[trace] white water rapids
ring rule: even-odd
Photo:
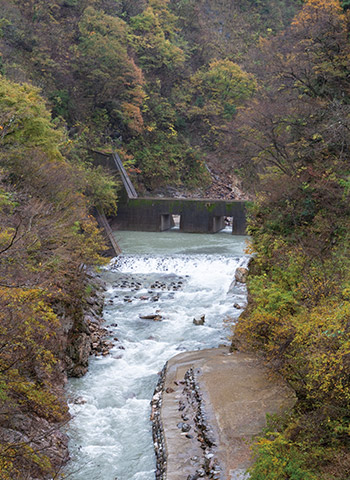
[[[107,286],[104,316],[111,338],[118,338],[109,356],[92,358],[87,376],[69,381],[68,395],[71,400],[70,409],[73,416],[69,429],[71,456],[66,475],[73,480],[154,480],[155,463],[150,420],[150,402],[160,371],[167,360],[181,351],[209,348],[228,343],[230,332],[229,324],[238,318],[242,310],[234,308],[233,304],[246,305],[246,291],[244,286],[239,284],[230,288],[236,268],[247,264],[248,258],[244,253],[245,237],[235,237],[226,232],[213,235],[182,234],[178,232],[151,233],[131,232],[118,232],[117,238],[125,254],[113,261],[102,274]],[[162,321],[157,322],[139,317],[157,313],[162,316]],[[205,326],[195,326],[192,319],[198,318],[205,313]],[[73,403],[76,397],[82,397],[86,403],[78,404]]]

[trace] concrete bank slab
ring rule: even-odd
[[[172,358],[167,364],[160,415],[164,431],[164,441],[167,454],[166,480],[193,480],[200,478],[230,480],[242,478],[242,472],[251,464],[250,443],[253,436],[259,433],[264,426],[267,413],[279,413],[293,406],[295,400],[293,392],[278,377],[273,375],[254,356],[238,352],[230,353],[227,347],[222,348],[182,353]]]

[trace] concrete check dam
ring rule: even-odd
[[[228,221],[232,227],[232,235],[246,235],[246,202],[211,199],[161,198],[157,197],[139,197],[118,155],[116,153],[111,156],[105,158],[103,163],[111,168],[117,169],[120,174],[124,187],[124,191],[121,196],[118,208],[118,213],[115,217],[109,218],[112,230],[150,231],[152,232],[169,230],[175,226],[174,216],[180,216],[179,229],[185,233],[215,233],[226,228]]]
[[[179,229],[185,233],[215,233],[225,228],[228,218],[232,224],[232,233],[238,235],[245,235],[246,231],[246,225],[245,202],[203,199],[146,198],[128,198],[126,202],[119,204],[117,216],[111,219],[111,224],[112,230],[159,231],[165,231],[174,227],[174,216],[180,216]]]

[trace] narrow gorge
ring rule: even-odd
[[[0,0],[0,480],[154,480],[242,480],[248,471],[250,480],[350,480],[350,0],[50,0]],[[125,193],[115,169],[117,162],[134,187]],[[246,251],[244,234],[249,234],[250,245]],[[254,437],[251,451],[246,440]]]

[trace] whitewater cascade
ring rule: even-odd
[[[245,237],[218,236],[217,245],[210,235],[187,235],[186,242],[191,237],[190,253],[179,253],[179,243],[185,234],[180,234],[170,237],[171,246],[164,247],[161,255],[146,253],[153,250],[148,243],[152,237],[143,233],[145,253],[123,255],[113,260],[102,275],[107,285],[104,318],[112,339],[117,339],[109,356],[92,359],[88,373],[84,378],[70,380],[68,390],[71,412],[73,416],[69,431],[72,460],[68,468],[72,480],[154,480],[155,463],[150,422],[150,402],[160,371],[168,359],[180,352],[214,347],[229,343],[230,325],[237,319],[242,310],[233,305],[244,307],[246,303],[246,290],[244,285],[233,283],[235,268],[248,265],[248,258],[243,252]],[[193,319],[205,314],[205,324],[200,326],[194,325]],[[156,314],[161,317],[161,322],[139,317]],[[73,403],[76,397],[82,397],[85,403]],[[138,249],[142,250],[138,231],[138,245]],[[124,244],[129,245],[130,240],[126,235]],[[206,237],[211,237],[208,246],[204,241]],[[168,238],[166,234],[155,234]]]

